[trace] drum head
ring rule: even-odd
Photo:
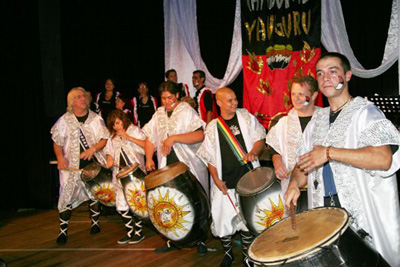
[[[187,172],[188,168],[185,163],[179,162],[177,162],[158,170],[151,173],[145,177],[145,181],[146,189],[149,189],[154,188],[161,185],[174,179],[181,174]]]
[[[319,250],[321,246],[326,246],[332,243],[338,238],[339,234],[344,232],[348,228],[349,218],[347,212],[343,209],[330,207],[328,208],[320,208],[306,211],[300,214],[296,215],[296,229],[292,230],[291,220],[289,217],[270,227],[254,240],[249,249],[249,257],[254,261],[271,265],[282,264],[305,258],[309,255]]]
[[[272,168],[266,167],[260,167],[250,171],[243,176],[239,181],[236,187],[238,193],[243,196],[251,196],[259,193],[270,187],[274,182],[276,180],[274,172]]]
[[[85,167],[84,168],[81,175],[81,179],[84,181],[89,181],[95,178],[99,173],[101,169],[101,165],[97,162],[92,162],[94,163],[91,163]]]
[[[125,177],[130,174],[134,172],[139,166],[139,164],[137,163],[136,163],[126,166],[120,170],[120,171],[116,176],[116,178],[120,179],[121,178]]]

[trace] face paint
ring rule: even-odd
[[[335,89],[338,90],[342,89],[342,88],[344,85],[344,79],[340,76],[338,76],[339,80],[339,83],[336,85]]]
[[[305,96],[305,103],[304,101],[303,106],[308,106],[310,102],[310,97],[306,96]]]
[[[172,109],[177,103],[177,101],[172,104],[171,105]]]

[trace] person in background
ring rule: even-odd
[[[99,114],[101,115],[104,121],[106,121],[109,113],[110,112],[116,108],[115,104],[117,97],[121,94],[117,91],[115,91],[115,82],[112,78],[107,78],[105,81],[104,87],[104,91],[100,93],[97,94],[96,99],[96,104],[98,107]]]
[[[166,81],[171,81],[177,83],[179,90],[180,98],[185,97],[190,97],[189,88],[187,84],[179,83],[178,82],[178,78],[177,73],[175,69],[169,69],[171,70],[167,70],[165,74]]]
[[[152,117],[157,108],[157,102],[154,96],[149,95],[149,90],[146,82],[140,82],[138,85],[138,90],[139,96],[138,98],[134,97],[132,100],[133,111],[134,117],[133,115],[134,121],[133,119],[134,124],[142,128]]]
[[[204,72],[200,70],[197,70],[193,72],[192,80],[193,86],[197,89],[194,99],[196,105],[195,109],[204,122],[207,124],[213,119],[217,118],[218,114],[216,106],[214,101],[214,97],[211,89],[205,87],[205,82],[206,78]]]

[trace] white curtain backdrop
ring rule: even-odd
[[[236,0],[235,18],[230,56],[227,68],[223,79],[217,79],[209,72],[206,65],[201,57],[197,26],[196,5],[196,0],[187,0],[183,1],[175,0],[164,0],[165,64],[165,70],[173,68],[177,70],[179,82],[188,83],[191,95],[195,93],[191,80],[192,72],[197,69],[203,70],[206,74],[206,85],[214,91],[219,88],[228,85],[234,81],[242,69],[241,54],[241,47],[242,43],[241,36],[240,0]],[[380,75],[392,66],[399,58],[400,53],[399,50],[400,44],[398,23],[400,14],[400,10],[399,0],[393,0],[391,17],[385,49],[381,65],[374,69],[367,70],[359,63],[354,54],[350,45],[345,26],[345,23],[341,6],[340,1],[336,0],[322,0],[322,6],[321,26],[322,30],[321,41],[325,48],[329,51],[339,52],[347,56],[351,63],[354,75],[363,78],[371,78]]]

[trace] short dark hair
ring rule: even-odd
[[[340,53],[336,52],[328,52],[323,55],[318,59],[317,63],[321,60],[327,58],[337,58],[340,60],[342,68],[346,74],[350,69],[351,71],[351,65],[347,57],[344,55]]]
[[[163,92],[168,92],[174,95],[175,95],[180,92],[178,84],[172,81],[164,81],[166,82],[161,83],[159,87],[159,91],[160,97]]]
[[[301,76],[294,77],[291,82],[291,85],[296,84],[294,83],[302,85],[307,84],[310,88],[311,93],[318,92],[318,84],[317,82],[312,76],[308,75],[299,75]]]
[[[175,72],[176,74],[176,70],[174,69],[169,69],[171,70],[167,70],[165,74],[165,78],[168,79],[168,77],[171,72]]]
[[[199,73],[200,74],[200,78],[204,78],[204,82],[206,79],[205,72],[201,70],[196,70],[192,73],[194,74]]]

